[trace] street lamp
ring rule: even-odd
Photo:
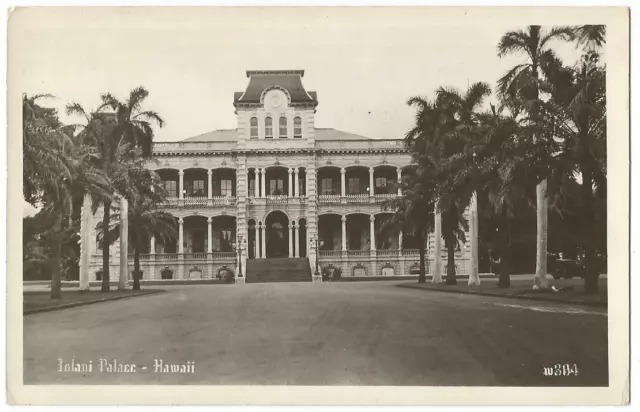
[[[242,272],[242,251],[246,246],[246,240],[242,235],[238,235],[238,243],[234,242],[233,243],[232,245],[235,250],[237,250],[239,264],[238,277],[241,278],[243,277]]]
[[[316,257],[315,262],[315,276],[318,276],[319,274],[318,262],[319,258],[318,252],[318,248],[323,246],[324,244],[323,240],[318,240],[316,236],[313,236],[310,240],[310,246],[315,249],[315,253]]]

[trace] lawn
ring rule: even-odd
[[[458,280],[457,285],[435,284],[429,283],[429,278],[425,284],[410,283],[401,285],[415,288],[448,292],[471,293],[488,294],[497,296],[514,297],[535,299],[554,300],[570,303],[602,305],[604,307],[607,303],[607,279],[601,277],[599,280],[600,291],[596,294],[584,294],[584,282],[581,278],[553,280],[549,280],[549,286],[553,286],[560,291],[546,290],[532,290],[533,281],[530,279],[524,279],[512,278],[510,288],[497,288],[497,278],[481,279],[481,286],[467,286],[467,280]]]
[[[137,296],[141,296],[153,293],[163,292],[165,290],[153,289],[145,289],[138,291],[134,291],[129,289],[124,291],[112,291],[104,293],[97,290],[93,291],[81,292],[77,290],[72,291],[66,290],[62,290],[62,297],[59,299],[50,299],[50,291],[25,291],[23,294],[23,310],[24,314],[57,309],[101,302]]]

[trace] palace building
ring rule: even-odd
[[[402,195],[398,182],[404,174],[411,172],[412,160],[401,139],[373,139],[329,128],[315,128],[314,119],[319,102],[317,92],[306,90],[302,82],[304,70],[247,70],[248,84],[245,90],[234,94],[233,103],[238,120],[236,129],[217,130],[175,142],[154,143],[154,159],[148,166],[157,171],[170,195],[164,208],[177,218],[179,235],[175,242],[163,244],[151,237],[141,256],[142,280],[172,279],[176,280],[219,279],[232,272],[237,283],[277,280],[312,280],[317,268],[341,268],[342,277],[416,276],[419,270],[418,239],[411,233],[405,233],[385,223],[392,213],[381,208],[385,200]],[[94,229],[91,238],[90,280],[100,280],[102,260]],[[457,273],[466,274],[469,269],[469,248],[467,243],[456,252]],[[431,273],[435,257],[434,236],[430,235],[427,268]],[[111,274],[118,272],[119,244],[113,244]],[[92,228],[102,219],[100,208],[93,218]],[[441,251],[443,270],[447,260],[443,241]],[[133,270],[132,256],[127,264]]]

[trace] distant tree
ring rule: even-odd
[[[575,30],[569,27],[555,27],[545,31],[541,26],[531,25],[524,30],[510,31],[503,35],[497,47],[498,57],[514,54],[521,54],[527,57],[527,62],[518,64],[509,70],[498,82],[498,95],[504,101],[517,102],[532,124],[540,124],[541,85],[545,82],[543,67],[551,61],[556,59],[553,50],[549,47],[549,43],[554,40],[574,40]],[[537,238],[536,271],[534,281],[534,287],[547,287],[547,222],[548,206],[546,176],[542,175],[536,189],[537,203]],[[536,142],[541,140],[543,136],[536,135],[532,136]]]

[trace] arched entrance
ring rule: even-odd
[[[288,243],[290,234],[288,229],[289,225],[289,220],[286,214],[280,211],[272,211],[267,217],[265,222],[266,228],[266,258],[288,257]]]

